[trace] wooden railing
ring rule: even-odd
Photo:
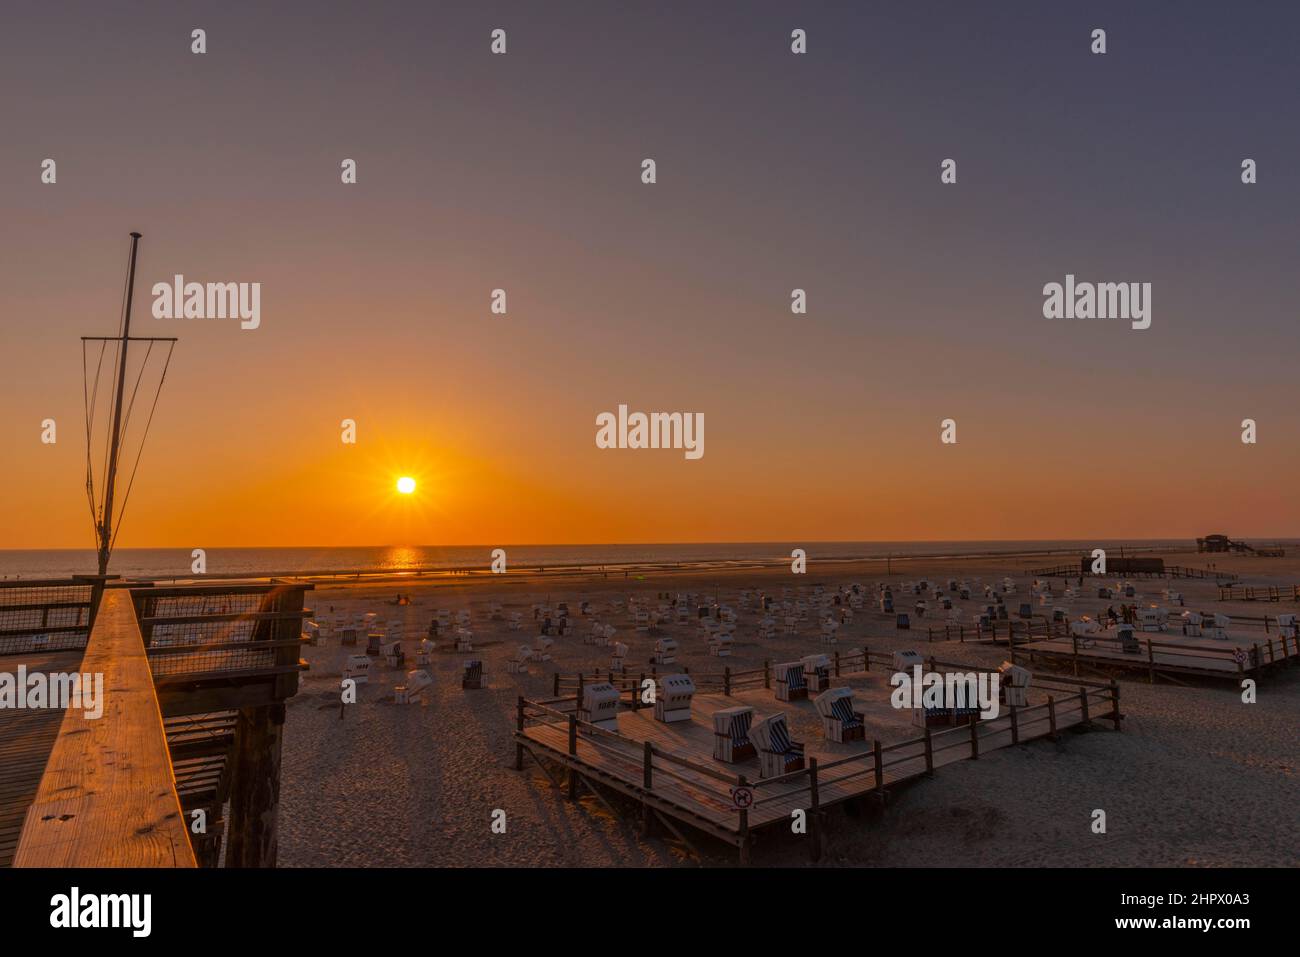
[[[104,595],[79,669],[85,675],[102,675],[102,715],[93,719],[82,709],[68,707],[33,804],[29,807],[14,859],[14,866],[45,867],[195,867],[195,859],[175,788],[172,767],[152,675],[129,592],[110,588]]]

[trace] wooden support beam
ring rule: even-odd
[[[240,710],[237,720],[236,740],[233,753],[230,823],[226,859],[226,867],[275,867],[278,850],[278,815],[281,761],[285,706],[280,703]]]

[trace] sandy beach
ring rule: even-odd
[[[874,595],[876,583],[957,578],[992,583],[1011,575],[1026,601],[1033,568],[1061,563],[1040,557],[895,562],[887,578],[884,562],[818,565],[814,554],[804,576],[779,568],[532,577],[523,574],[317,587],[307,599],[318,617],[369,611],[404,621],[408,664],[398,671],[377,660],[356,704],[340,709],[339,686],[345,657],[365,647],[304,646],[310,668],[288,706],[279,814],[281,866],[732,866],[734,849],[700,836],[697,855],[679,841],[641,837],[631,814],[622,822],[590,796],[571,803],[532,762],[514,771],[512,736],[516,696],[550,697],[552,674],[607,668],[610,650],[583,643],[584,622],[554,644],[551,662],[530,664],[528,675],[507,674],[505,661],[534,637],[533,604],[566,601],[573,613],[587,600],[629,646],[629,671],[648,670],[653,638],[635,631],[631,617],[607,612],[612,600],[692,592],[737,607],[739,619],[731,658],[709,657],[698,622],[666,627],[681,647],[677,663],[695,673],[747,669],[823,650],[811,618],[793,636],[757,637],[758,611],[738,609],[742,588],[776,594],[860,583]],[[1296,728],[1300,726],[1300,669],[1283,667],[1261,681],[1256,704],[1244,704],[1233,681],[1149,684],[1137,674],[1122,678],[1124,732],[1065,733],[1059,742],[1034,741],[958,764],[894,792],[886,808],[829,811],[822,866],[1295,866],[1299,844]],[[414,665],[412,650],[438,609],[473,613],[474,656],[485,660],[486,689],[460,689],[461,654],[441,638],[429,669],[435,682],[417,705],[395,705],[392,689]],[[837,648],[911,649],[957,662],[995,666],[1007,657],[1005,645],[927,641],[923,621],[899,632],[892,616],[864,610],[840,629]],[[1189,609],[1255,617],[1297,611],[1293,602],[1219,602],[1213,579],[1136,579],[1143,603],[1157,602],[1166,586],[1182,590]],[[1167,555],[1168,563],[1235,572],[1245,584],[1288,586],[1300,580],[1300,560],[1190,554]],[[755,848],[762,865],[808,866],[808,855],[797,836],[773,833]],[[1072,619],[1107,607],[1085,586],[1069,608]],[[977,594],[958,605],[966,623],[984,603]],[[1093,810],[1106,811],[1107,834],[1091,832]],[[492,833],[492,815],[505,810],[506,834]],[[523,630],[508,631],[509,613],[522,612]],[[488,618],[492,602],[504,606],[501,621]],[[399,593],[414,599],[408,606],[392,604]]]

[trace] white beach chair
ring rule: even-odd
[[[513,657],[507,660],[507,673],[527,674],[529,670],[527,666],[532,657],[533,650],[529,645],[521,644]]]
[[[659,665],[666,665],[675,663],[678,644],[674,639],[668,638],[661,638],[656,640],[653,659],[654,664]]]
[[[824,692],[830,686],[831,672],[831,661],[829,656],[825,654],[812,654],[802,658],[803,675],[809,694]]]
[[[412,670],[407,673],[405,684],[396,686],[394,690],[396,703],[403,704],[408,704],[418,700],[425,690],[431,686],[433,682],[430,674],[423,670]]]
[[[614,685],[606,682],[599,682],[584,685],[583,697],[578,710],[578,719],[606,730],[618,731],[617,712],[621,695]]]
[[[656,720],[667,723],[690,720],[692,699],[695,692],[695,684],[688,674],[662,675],[657,682],[654,716]]]
[[[756,750],[748,734],[753,721],[753,708],[741,706],[721,709],[713,713],[714,747],[713,755],[716,760],[733,763],[756,756]]]
[[[532,661],[542,662],[551,660],[551,649],[555,642],[550,638],[543,636],[538,636],[533,640],[532,657]]]
[[[787,701],[806,699],[808,694],[807,684],[804,675],[803,662],[778,663],[773,667],[776,681],[775,695],[778,700]]]
[[[366,655],[350,655],[347,659],[342,677],[352,679],[356,684],[367,683],[372,659]]]

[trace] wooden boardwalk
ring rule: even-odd
[[[690,720],[665,724],[653,719],[653,708],[619,712],[617,733],[582,722],[576,717],[577,698],[551,699],[542,703],[519,699],[515,766],[521,769],[525,753],[559,766],[567,772],[570,796],[576,797],[579,786],[603,785],[642,805],[643,824],[655,817],[681,838],[677,824],[687,825],[736,846],[747,863],[753,831],[789,824],[793,810],[806,811],[813,832],[817,815],[827,807],[874,794],[930,774],[957,761],[975,759],[985,753],[1102,719],[1121,725],[1117,686],[1035,676],[1036,689],[1029,706],[1008,711],[993,719],[929,732],[899,725],[897,711],[887,724],[882,718],[891,711],[880,660],[873,689],[855,688],[855,704],[866,712],[868,741],[840,744],[798,731],[810,727],[811,702],[780,702],[765,688],[742,689],[730,695],[696,693]],[[808,768],[773,779],[761,780],[756,757],[732,764],[713,759],[712,712],[741,704],[754,706],[756,717],[784,710],[793,738],[804,738]],[[732,799],[736,789],[752,789],[753,802],[742,811]],[[820,853],[819,841],[813,840],[813,857]]]
[[[1275,635],[1263,640],[1257,638],[1220,640],[1201,636],[1191,637],[1158,633],[1138,633],[1138,651],[1126,651],[1113,633],[1036,641],[1020,647],[1017,653],[1033,662],[1041,659],[1055,664],[1068,663],[1076,675],[1082,671],[1109,672],[1140,672],[1152,682],[1158,676],[1182,676],[1235,680],[1258,676],[1266,670],[1300,658],[1300,640]]]
[[[0,867],[11,866],[28,809],[35,798],[63,719],[63,711],[56,709],[5,710],[0,715]],[[0,659],[0,671],[16,674],[19,667],[25,667],[28,673],[69,673],[81,670],[83,655],[81,650],[7,655]]]

